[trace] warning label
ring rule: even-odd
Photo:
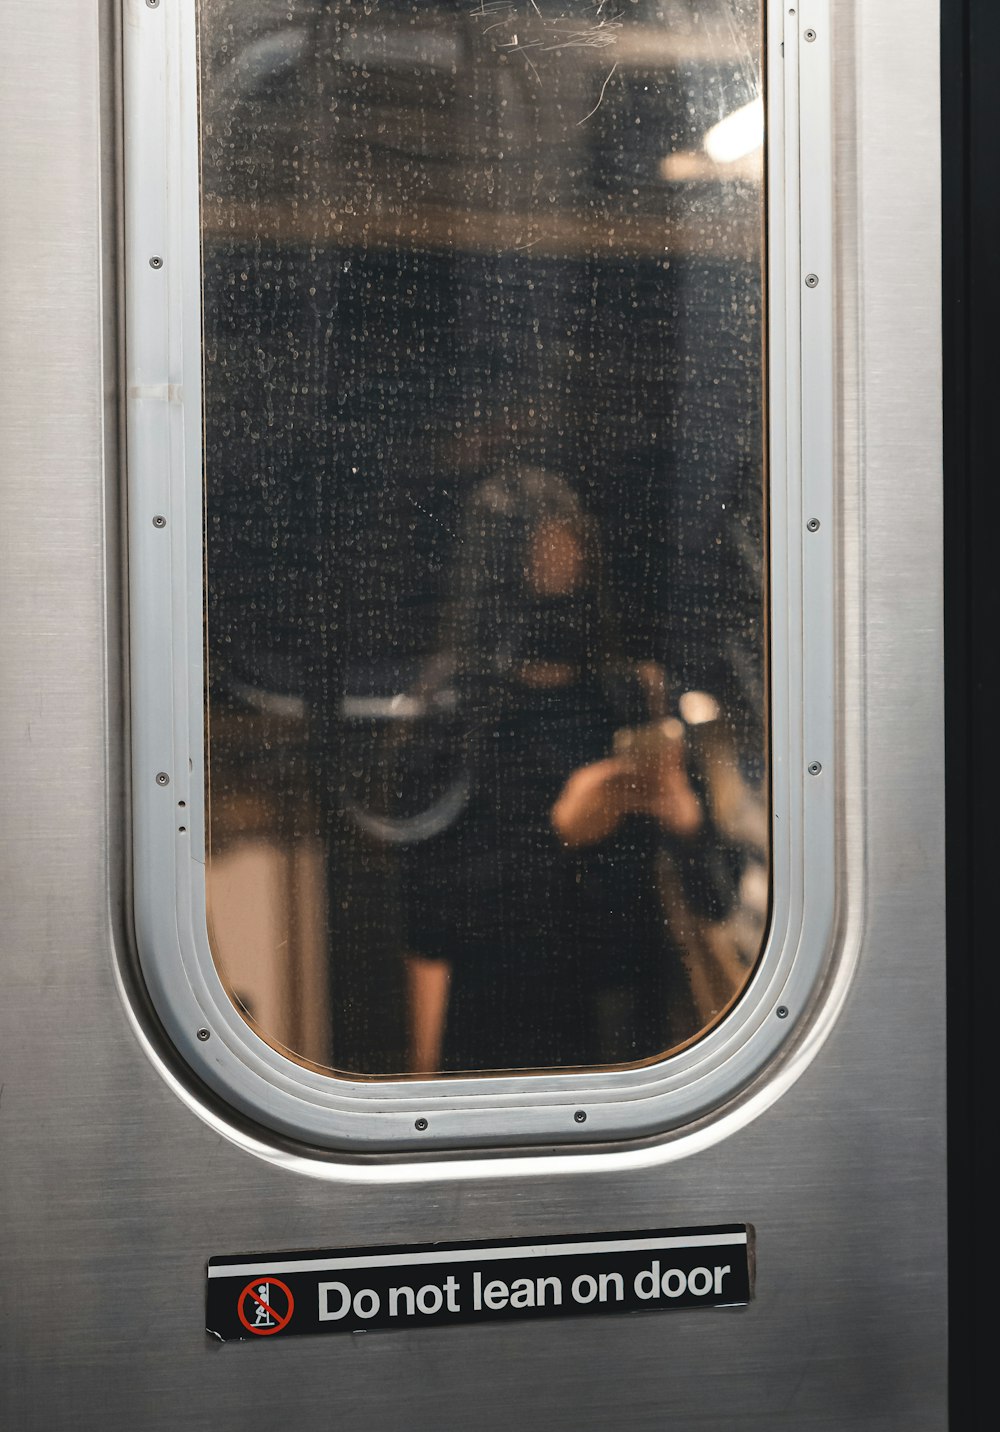
[[[222,1340],[329,1333],[554,1316],[575,1316],[746,1304],[751,1299],[753,1278],[753,1229],[747,1224],[504,1242],[217,1257],[208,1260],[207,1330]]]
[[[237,1310],[240,1320],[247,1331],[259,1336],[277,1333],[287,1328],[294,1309],[294,1298],[286,1283],[273,1277],[260,1282],[253,1280],[242,1290],[237,1303]]]

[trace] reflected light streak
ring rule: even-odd
[[[704,149],[711,159],[718,163],[731,163],[762,147],[764,136],[764,112],[762,99],[758,97],[750,103],[731,113],[707,131],[704,141]]]

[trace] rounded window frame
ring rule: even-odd
[[[808,0],[797,12],[765,0],[768,450],[772,915],[763,952],[743,993],[720,1023],[680,1052],[643,1067],[545,1074],[364,1080],[316,1073],[283,1056],[254,1033],[225,993],[209,948],[204,882],[204,779],[199,152],[194,0],[156,7],[129,0],[124,31],[126,367],[134,909],[138,970],[160,1024],[197,1079],[255,1125],[310,1147],[358,1154],[575,1147],[673,1134],[719,1112],[777,1066],[783,1052],[809,1029],[832,965],[838,899],[834,428],[832,133],[828,0]]]

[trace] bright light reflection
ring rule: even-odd
[[[718,163],[731,163],[751,153],[762,146],[764,135],[764,112],[762,99],[758,97],[750,103],[731,113],[705,133],[704,148],[711,159]]]

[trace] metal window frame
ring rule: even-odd
[[[846,671],[838,602],[846,578],[837,531],[840,508],[835,479],[835,282],[830,0],[805,0],[794,8],[766,0],[767,192],[770,671],[773,915],[762,957],[742,997],[720,1024],[686,1050],[645,1068],[556,1074],[368,1081],[315,1073],[284,1057],[257,1037],[227,997],[211,955],[205,914],[201,387],[201,274],[195,0],[124,0],[126,403],[132,747],[133,894],[138,973],[164,1031],[196,1078],[180,1077],[151,1035],[146,1050],[183,1099],[200,1115],[264,1156],[295,1157],[346,1173],[351,1155],[400,1154],[414,1168],[477,1150],[519,1151],[541,1167],[540,1145],[561,1161],[679,1156],[743,1124],[779,1096],[819,1050],[847,993],[856,958],[862,860],[846,861],[844,831],[857,769],[844,755],[846,697],[857,673]]]

